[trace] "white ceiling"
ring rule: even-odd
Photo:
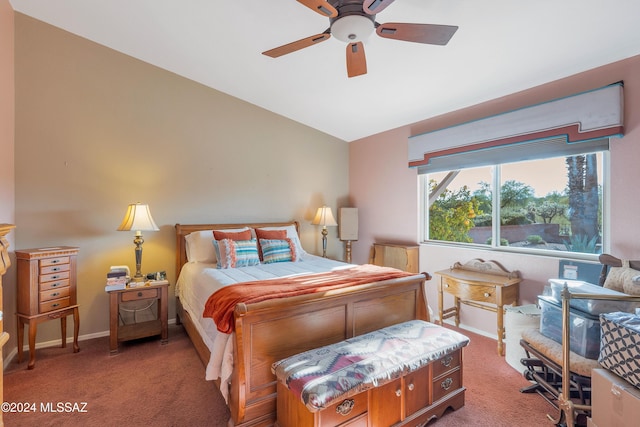
[[[346,141],[351,141],[542,84],[605,64],[640,54],[640,0],[397,0],[375,18],[377,22],[406,22],[457,25],[459,29],[447,46],[436,46],[382,39],[374,34],[365,44],[369,74],[347,79],[344,44],[335,38],[276,59],[263,56],[261,52],[299,39],[321,33],[329,27],[329,20],[292,0],[10,0],[15,10],[144,61],[274,112]]]

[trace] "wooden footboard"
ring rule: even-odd
[[[272,363],[289,356],[314,348],[337,342],[387,326],[414,319],[428,320],[424,292],[424,276],[414,276],[407,278],[344,289],[330,294],[307,296],[268,301],[251,305],[238,305],[235,310],[236,338],[234,345],[234,368],[231,381],[230,406],[233,421],[237,425],[252,425],[253,420],[264,420],[271,424],[276,418],[276,378],[271,372]]]
[[[272,363],[297,353],[332,343],[388,326],[413,319],[430,320],[428,315],[424,284],[427,275],[423,274],[403,278],[350,287],[334,291],[266,301],[249,305],[241,304],[237,305],[234,312],[235,324],[234,361],[229,402],[233,426],[272,426],[276,419],[276,378],[271,372]],[[209,351],[198,334],[189,313],[185,312],[178,300],[177,312],[205,365],[209,359]]]

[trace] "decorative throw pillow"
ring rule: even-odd
[[[640,271],[630,268],[628,260],[623,260],[623,267],[611,267],[605,280],[604,287],[610,289],[630,295],[640,295],[640,286],[634,284],[633,277],[640,275]]]
[[[261,241],[263,239],[287,239],[287,230],[268,230],[257,228],[254,230],[259,243],[258,247],[258,251],[260,259],[263,260],[263,255]]]
[[[229,239],[234,240],[250,240],[252,237],[250,228],[242,231],[231,231],[217,230],[213,230],[213,233],[215,240]]]
[[[252,266],[260,264],[260,261],[258,255],[256,239],[242,240],[223,239],[221,240],[215,240],[214,245],[218,254],[218,268],[222,269]]]
[[[298,258],[299,258],[307,253],[302,246],[295,225],[290,225],[286,226],[262,227],[262,230],[284,230],[287,234],[287,238],[291,239],[295,246],[296,252]]]
[[[296,252],[295,245],[291,239],[286,238],[284,239],[260,239],[260,246],[262,247],[263,255],[263,263],[289,262],[296,261]]]

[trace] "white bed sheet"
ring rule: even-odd
[[[205,344],[211,352],[211,356],[206,368],[205,376],[206,380],[215,380],[220,378],[220,388],[224,397],[228,402],[228,385],[233,367],[233,334],[226,334],[219,332],[213,320],[202,316],[206,302],[211,294],[222,287],[232,284],[256,280],[264,280],[290,276],[325,272],[350,267],[354,265],[304,253],[298,261],[267,264],[261,264],[256,266],[227,269],[217,269],[215,264],[192,262],[185,264],[182,269],[176,284],[176,294],[179,298],[184,308],[190,315]]]

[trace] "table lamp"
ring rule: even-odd
[[[338,225],[332,213],[331,208],[326,206],[322,206],[321,208],[318,208],[316,215],[312,222],[312,225],[322,225],[322,232],[323,254],[322,256],[326,258],[327,236],[328,232],[327,230],[327,226],[336,226]]]
[[[120,231],[135,231],[135,237],[133,241],[135,245],[136,272],[133,278],[134,281],[142,281],[144,278],[141,272],[142,254],[142,245],[144,242],[142,235],[142,231],[158,231],[159,229],[152,218],[148,204],[135,203],[129,205],[124,218],[117,230]]]
[[[352,247],[352,241],[358,241],[358,208],[348,208],[344,207],[339,209],[339,236],[340,240],[345,242],[345,260],[347,263],[351,263]]]

